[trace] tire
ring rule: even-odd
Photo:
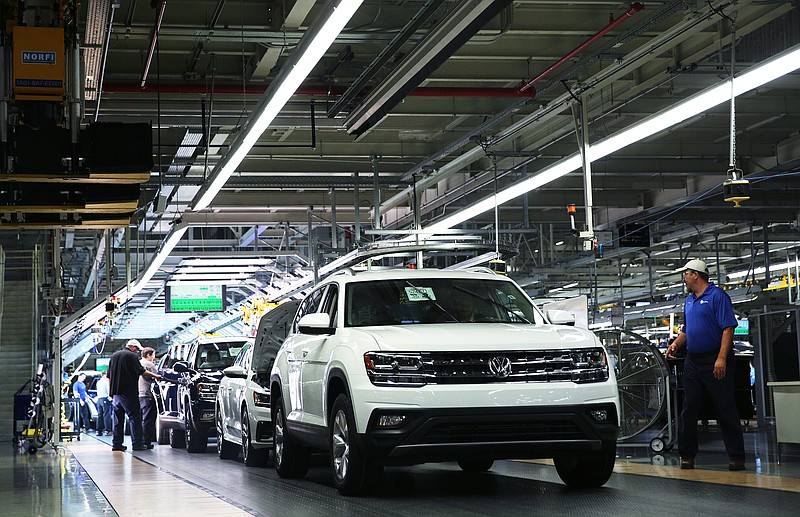
[[[248,412],[246,406],[243,406],[241,414],[242,453],[244,464],[249,467],[262,467],[266,466],[269,449],[263,448],[254,448],[252,444],[252,434],[250,428],[250,424]]]
[[[489,470],[493,467],[494,460],[472,459],[460,459],[457,463],[461,469],[465,472],[484,472]]]
[[[206,451],[208,443],[207,435],[196,428],[193,423],[187,409],[184,413],[184,422],[186,441],[186,448],[188,453],[202,453]]]
[[[555,457],[554,462],[558,475],[566,485],[575,488],[592,488],[604,485],[611,476],[615,462],[616,448],[616,443],[606,443],[602,451],[569,454]]]
[[[176,449],[185,448],[186,444],[185,434],[183,430],[175,429],[169,429],[169,442],[171,447]]]
[[[285,479],[300,478],[305,476],[310,465],[310,450],[299,445],[294,442],[288,431],[282,401],[278,398],[274,403],[272,411],[273,431],[273,449],[275,453],[274,465],[276,471],[280,477]]]
[[[348,496],[353,495],[360,495],[379,484],[383,473],[383,467],[375,464],[368,460],[358,443],[354,415],[351,402],[348,396],[341,393],[336,399],[332,407],[332,415],[329,425],[329,441],[330,459],[334,483],[340,494]]]
[[[27,449],[28,454],[32,455],[37,453],[38,449],[38,447],[34,445],[29,445]]]
[[[161,420],[160,415],[156,415],[156,440],[158,445],[165,445],[170,443],[169,429],[163,427]]]
[[[224,430],[224,426],[222,420],[222,416],[218,404],[215,408],[215,419],[217,434],[217,452],[220,459],[234,459],[238,458],[238,453],[239,453],[237,445],[225,439]]]

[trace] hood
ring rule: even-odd
[[[222,380],[223,374],[221,370],[202,370],[198,371],[198,380],[199,382],[218,383]]]
[[[352,330],[372,336],[381,351],[442,351],[529,350],[562,349],[593,346],[597,343],[593,334],[589,331],[572,327],[551,325],[528,325],[497,323],[472,323],[468,324],[434,324],[397,326],[363,327]]]

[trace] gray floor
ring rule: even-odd
[[[212,443],[205,454],[194,454],[160,445],[154,451],[114,453],[104,448],[110,439],[84,435],[80,445],[97,449],[100,458],[110,458],[115,454],[132,454],[131,461],[144,463],[174,479],[223,500],[252,515],[299,516],[362,515],[406,516],[459,515],[611,515],[620,516],[663,515],[667,516],[706,515],[778,515],[800,506],[800,460],[793,450],[785,450],[779,462],[772,430],[746,432],[749,478],[778,476],[787,480],[787,489],[777,490],[720,484],[719,477],[728,476],[727,459],[716,432],[710,428],[704,436],[697,468],[716,483],[657,477],[659,473],[680,474],[676,452],[654,455],[645,447],[628,446],[619,448],[619,464],[653,465],[653,473],[642,475],[616,472],[604,488],[593,490],[573,490],[563,485],[552,466],[536,463],[507,461],[497,462],[490,473],[466,474],[453,464],[434,464],[387,469],[381,489],[368,497],[344,498],[333,488],[327,463],[320,456],[304,480],[282,480],[269,468],[246,468],[240,460],[219,460]],[[123,468],[117,455],[115,465],[102,467],[93,462],[86,471],[67,450],[44,448],[32,456],[10,445],[0,450],[0,515],[64,515],[126,515],[124,508],[112,508],[92,478],[102,475],[102,468]],[[170,507],[170,501],[159,501],[152,507],[173,517],[187,512]]]

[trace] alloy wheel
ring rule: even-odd
[[[332,436],[332,450],[334,473],[337,478],[341,480],[346,478],[348,469],[350,446],[348,427],[345,412],[340,410],[336,414],[334,420]]]

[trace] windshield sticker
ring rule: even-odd
[[[436,299],[433,289],[429,287],[416,287],[406,286],[405,289],[406,295],[409,301],[413,302],[424,301],[435,301]]]

